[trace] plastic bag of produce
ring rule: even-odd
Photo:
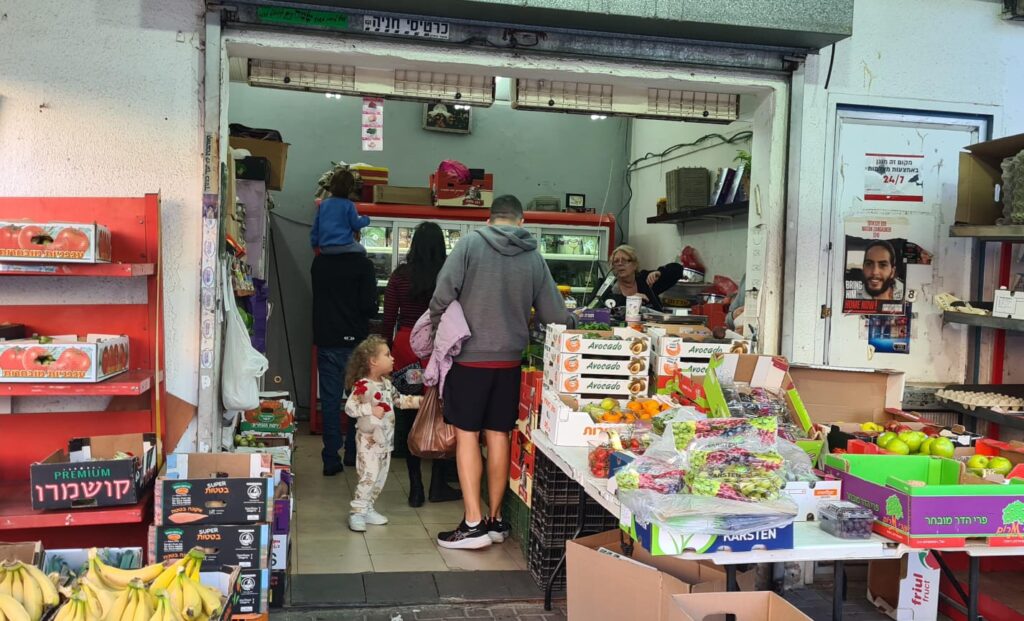
[[[780,437],[777,443],[778,451],[784,460],[782,473],[787,482],[815,482],[821,479],[814,472],[813,462],[807,452],[792,442]]]
[[[647,490],[659,494],[677,494],[685,489],[684,481],[685,471],[675,464],[645,455],[636,459],[616,473],[616,484],[620,491],[637,490]]]
[[[654,434],[663,435],[668,423],[675,421],[690,421],[701,420],[707,417],[703,414],[698,412],[692,407],[683,406],[670,409],[657,415],[650,420]]]
[[[741,417],[775,416],[785,420],[788,416],[788,407],[783,397],[763,388],[752,388],[747,384],[738,382],[733,384],[722,386],[727,406],[732,416]]]
[[[650,449],[665,454],[673,450],[680,453],[695,449],[708,450],[741,446],[753,451],[774,449],[777,439],[778,423],[776,417],[758,417],[756,418],[724,418],[670,421],[666,423],[666,431],[659,440],[654,443]]]
[[[683,535],[694,534],[740,534],[770,528],[779,528],[789,525],[795,518],[798,509],[793,501],[785,497],[772,501],[757,503],[737,501],[728,499],[687,494],[663,495],[647,489],[620,490],[618,496],[623,505],[630,509],[638,523],[645,524],[656,523],[660,527]]]

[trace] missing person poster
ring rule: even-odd
[[[906,273],[909,225],[905,218],[850,218],[845,221],[845,249],[843,314],[880,315],[903,315],[906,301]]]

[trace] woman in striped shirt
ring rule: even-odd
[[[410,343],[410,334],[416,322],[426,311],[435,289],[437,276],[446,259],[446,247],[442,230],[435,222],[423,222],[415,228],[406,260],[391,274],[385,293],[383,320],[383,334],[389,342],[394,360],[394,368],[399,371],[418,361],[425,367],[427,361],[419,359],[413,352]],[[434,503],[461,499],[461,491],[449,487],[445,479],[445,461],[435,460],[432,465],[429,500]],[[421,459],[409,453],[407,460],[410,483],[409,504],[415,508],[424,504],[424,489],[421,476]],[[398,410],[398,414],[407,433],[416,414],[416,410],[406,411]]]

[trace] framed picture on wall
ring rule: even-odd
[[[437,102],[424,104],[423,129],[432,131],[467,134],[471,133],[471,116],[472,110],[470,106]]]

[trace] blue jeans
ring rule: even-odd
[[[345,369],[354,348],[337,347],[335,348],[318,348],[317,357],[320,399],[323,428],[322,436],[323,442],[322,460],[325,468],[341,465],[339,451],[342,447],[341,417],[345,415],[343,402]],[[350,423],[345,441],[345,453],[355,456],[355,425]]]

